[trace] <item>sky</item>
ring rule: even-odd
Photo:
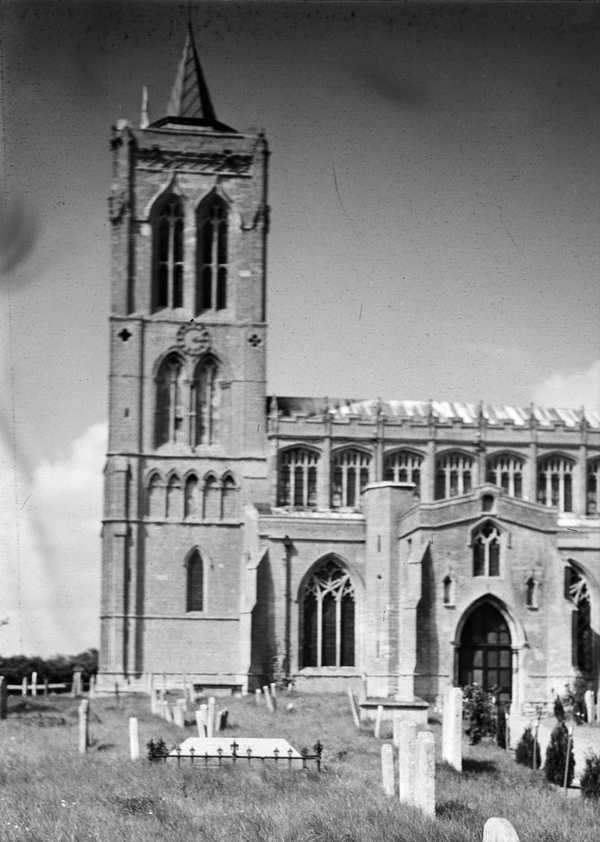
[[[142,85],[148,85],[151,120],[163,116],[185,36],[188,8],[218,119],[238,129],[264,128],[271,146],[270,189],[268,389],[274,394],[476,401],[600,408],[600,176],[600,7],[594,3],[286,3],[30,2],[3,3],[0,109],[3,192],[0,207],[0,352],[0,468],[7,481],[0,490],[0,525],[6,538],[0,595],[0,652],[75,652],[98,643],[99,566],[102,472],[105,446],[108,357],[109,263],[107,197],[110,186],[109,126],[121,118],[138,125]]]

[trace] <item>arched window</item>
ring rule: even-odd
[[[472,473],[473,458],[461,453],[444,453],[436,461],[435,500],[459,496],[469,493],[472,487]]]
[[[152,212],[151,217],[153,244],[152,288],[152,312],[168,307],[177,308],[183,306],[183,230],[184,222],[182,201],[175,193],[168,193],[159,199]]]
[[[161,363],[156,379],[155,432],[155,447],[164,444],[184,441],[185,431],[184,417],[185,413],[184,366],[180,357],[175,353],[170,353]]]
[[[449,573],[444,577],[443,584],[443,605],[451,606],[455,604],[454,587],[454,581]]]
[[[318,454],[314,451],[304,448],[294,448],[283,452],[279,454],[278,497],[278,505],[285,506],[311,507],[316,505],[316,491]]]
[[[591,676],[594,667],[593,650],[593,632],[591,624],[591,609],[590,596],[587,579],[582,569],[572,561],[565,566],[565,598],[573,605],[572,622],[572,664],[585,675]]]
[[[200,360],[195,369],[192,385],[192,417],[191,421],[192,437],[192,446],[216,444],[218,438],[218,431],[220,392],[217,380],[218,370],[218,364],[214,357],[207,355]]]
[[[358,507],[360,503],[360,496],[362,489],[369,483],[369,469],[371,458],[370,454],[354,449],[345,449],[334,454],[332,460],[331,506],[335,508],[340,507]]]
[[[600,458],[596,458],[588,463],[587,480],[587,489],[586,512],[589,515],[600,514]]]
[[[202,611],[204,600],[204,577],[203,560],[198,550],[194,550],[188,559],[187,564],[186,611]]]
[[[146,517],[162,519],[165,513],[164,504],[164,487],[160,475],[156,472],[151,475],[148,483],[146,499]]]
[[[181,482],[178,476],[175,474],[168,479],[166,494],[166,517],[172,519],[180,519],[182,512],[182,491]]]
[[[236,487],[234,479],[231,475],[225,475],[222,481],[221,494],[221,513],[223,519],[231,519],[236,517]]]
[[[355,611],[354,588],[348,574],[333,557],[324,561],[309,577],[303,588],[301,596],[301,650],[303,667],[346,666],[354,666],[355,648],[354,641]]]
[[[400,450],[385,455],[384,464],[384,480],[396,482],[412,482],[416,486],[415,491],[420,494],[420,487],[421,465],[423,457],[410,451]]]
[[[572,479],[573,461],[560,455],[553,455],[540,459],[538,465],[537,488],[538,504],[558,508],[559,512],[572,512]]]
[[[473,576],[491,576],[496,577],[500,575],[500,534],[498,528],[490,521],[486,521],[473,532],[472,537],[473,565]]]
[[[196,314],[209,310],[224,310],[227,306],[228,224],[227,206],[224,200],[213,192],[199,205],[197,213],[197,275]]]
[[[523,490],[523,484],[522,477],[524,460],[523,460],[509,453],[507,454],[496,454],[492,456],[487,460],[486,472],[486,482],[493,484],[503,489],[506,494],[512,497],[518,498],[522,498]]]
[[[201,501],[199,496],[198,481],[197,477],[193,474],[187,477],[185,485],[185,506],[184,513],[185,517],[195,520],[201,519]]]
[[[220,490],[216,478],[212,475],[208,475],[205,479],[203,493],[204,519],[209,520],[219,520],[221,515],[220,510]]]

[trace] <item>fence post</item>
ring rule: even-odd
[[[27,681],[27,677],[23,677],[21,685],[21,694],[24,698],[25,697],[27,696],[27,688],[28,684]]]
[[[49,693],[49,682],[47,677],[45,678],[44,679],[44,696],[47,697]]]
[[[136,760],[140,757],[138,719],[135,717],[129,717],[129,733],[130,755],[131,760]]]
[[[85,699],[81,701],[78,709],[79,719],[79,741],[78,748],[80,753],[85,753],[89,743],[88,724],[89,726],[89,701]]]

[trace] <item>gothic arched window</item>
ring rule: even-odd
[[[204,509],[203,514],[204,519],[211,520],[219,520],[221,515],[220,508],[220,490],[216,478],[211,474],[205,478],[203,493],[203,505]]]
[[[423,460],[422,456],[411,451],[399,450],[386,454],[384,461],[384,480],[396,482],[411,482],[415,484],[415,491],[420,494],[420,484],[421,464]]]
[[[521,498],[523,493],[522,480],[522,476],[524,460],[521,459],[509,453],[492,455],[487,461],[486,472],[486,482],[493,484],[503,489],[506,494],[512,497]]]
[[[500,575],[500,534],[498,528],[490,521],[486,521],[472,533],[473,567],[473,576],[491,576],[496,577]]]
[[[348,574],[334,558],[328,558],[309,576],[301,595],[301,647],[303,667],[346,666],[354,666],[355,656],[355,601],[354,588]]]
[[[371,460],[370,454],[354,449],[345,449],[334,454],[332,462],[331,507],[356,507],[360,505],[360,496],[362,489],[369,483],[369,468]]]
[[[278,495],[278,505],[285,506],[312,507],[316,505],[317,466],[319,454],[315,451],[300,447],[283,451],[279,456]]]
[[[201,519],[201,502],[198,489],[198,480],[196,476],[192,474],[187,479],[185,484],[184,507],[184,517],[197,520]]]
[[[180,479],[175,473],[168,480],[166,492],[166,514],[167,518],[176,519],[181,519],[182,489]]]
[[[146,516],[152,518],[164,518],[164,487],[162,483],[160,475],[155,471],[151,476],[148,483],[146,498]]]
[[[168,193],[158,200],[151,215],[153,245],[152,286],[152,312],[168,307],[175,308],[183,307],[183,257],[184,241],[183,230],[184,222],[182,200],[174,193]]]
[[[235,481],[231,475],[227,474],[222,480],[221,497],[221,513],[223,519],[231,519],[236,517],[236,490]]]
[[[555,507],[561,512],[571,512],[573,508],[572,503],[572,479],[573,461],[561,455],[551,455],[540,460],[538,464],[537,489],[538,504]]]
[[[220,392],[217,380],[218,370],[218,364],[214,357],[207,355],[199,361],[196,367],[192,384],[192,414],[191,425],[193,446],[214,444],[218,439],[218,431]]]
[[[161,363],[156,379],[155,434],[155,447],[170,442],[182,442],[185,437],[185,431],[184,418],[185,414],[184,365],[177,353],[171,353]]]
[[[472,472],[473,458],[462,453],[457,452],[442,454],[436,461],[435,494],[435,500],[460,496],[469,493],[472,487]]]
[[[586,497],[586,513],[589,515],[600,514],[600,459],[596,458],[588,463]]]
[[[186,611],[202,611],[204,602],[204,577],[203,560],[198,550],[194,550],[187,562]]]
[[[227,206],[224,200],[214,192],[200,203],[197,212],[197,273],[196,314],[209,310],[224,310],[227,306],[228,224]]]

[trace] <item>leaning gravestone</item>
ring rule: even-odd
[[[519,838],[513,826],[507,819],[499,817],[492,817],[487,820],[484,826],[483,837],[483,842],[519,842]]]
[[[415,797],[416,742],[416,722],[404,719],[399,722],[398,738],[399,798],[401,802],[408,804],[413,804]]]
[[[393,796],[395,791],[394,769],[393,750],[393,746],[390,744],[383,744],[381,748],[382,783],[384,792],[387,796]]]
[[[435,816],[435,745],[433,733],[429,731],[422,731],[417,735],[416,744],[415,805],[421,809],[426,815]]]
[[[359,713],[356,705],[356,701],[353,693],[350,687],[348,687],[347,691],[353,717],[354,723],[357,728],[360,728],[360,722]]]
[[[207,705],[201,705],[199,710],[196,710],[195,715],[198,733],[198,737],[203,738],[207,737]]]
[[[263,688],[263,692],[268,710],[272,713],[274,712],[274,703],[270,692],[269,685],[265,685]]]

